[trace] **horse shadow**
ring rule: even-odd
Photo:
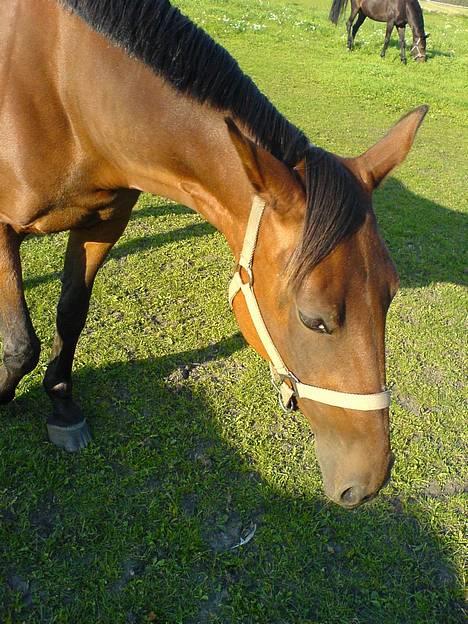
[[[434,58],[440,57],[453,58],[454,54],[449,52],[445,52],[439,49],[434,48],[431,46],[426,49],[426,55],[428,60]]]
[[[39,385],[32,388],[7,409],[2,435],[6,457],[15,457],[16,465],[2,466],[0,483],[7,483],[9,507],[0,507],[0,578],[0,611],[7,621],[41,622],[62,621],[136,622],[151,621],[188,624],[256,622],[260,624],[331,624],[340,622],[425,624],[462,623],[461,592],[450,544],[433,528],[423,500],[382,494],[377,500],[356,512],[347,512],[327,502],[319,492],[301,490],[271,478],[236,436],[226,437],[232,421],[245,418],[245,431],[251,450],[259,443],[250,414],[240,412],[235,399],[221,406],[213,399],[220,376],[224,385],[239,374],[228,358],[245,345],[238,333],[203,348],[156,358],[112,363],[102,368],[83,367],[75,373],[75,389],[94,431],[94,443],[79,455],[67,455],[45,442],[45,434],[36,414],[47,412],[49,405]],[[285,450],[291,443],[286,432],[280,442]],[[313,444],[312,436],[304,433],[305,444]],[[33,477],[34,488],[24,482]]]
[[[144,249],[159,248],[165,245],[192,238],[202,237],[210,234],[215,230],[208,222],[197,223],[152,235],[138,237],[130,240],[120,240],[109,253],[109,259],[121,259],[132,254],[137,253]],[[130,222],[150,217],[161,217],[171,215],[178,215],[193,214],[193,211],[183,206],[170,203],[161,206],[156,204],[134,210]],[[52,271],[45,274],[27,277],[24,281],[25,291],[41,285],[46,284],[61,277],[61,271]]]
[[[374,194],[374,204],[380,228],[387,243],[400,275],[402,287],[421,287],[436,282],[443,282],[455,284],[466,284],[466,272],[467,268],[466,245],[468,218],[466,214],[451,210],[431,200],[416,194],[395,178],[391,178]]]

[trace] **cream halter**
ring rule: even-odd
[[[287,368],[273,342],[263,319],[253,288],[253,281],[252,264],[261,220],[265,207],[265,202],[259,197],[255,195],[249,217],[237,270],[230,283],[229,290],[229,302],[232,309],[232,302],[239,292],[242,292],[254,326],[269,358],[273,382],[279,393],[280,404],[287,411],[294,409],[294,398],[308,399],[329,405],[349,409],[364,411],[381,410],[389,407],[391,401],[390,392],[386,390],[382,392],[371,394],[353,394],[317,387],[300,382],[294,374]],[[242,267],[248,276],[248,281],[243,283],[240,271]]]

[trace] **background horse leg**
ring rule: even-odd
[[[57,310],[57,328],[50,361],[44,379],[44,387],[52,402],[53,408],[52,414],[47,420],[49,439],[57,446],[72,453],[86,446],[91,438],[89,430],[82,412],[72,397],[72,366],[77,342],[86,321],[92,288],[96,274],[111,249],[125,229],[138,193],[132,192],[125,196],[125,205],[119,205],[116,217],[88,229],[76,230],[70,233],[65,260],[62,290]]]
[[[354,40],[357,33],[359,29],[363,23],[365,21],[366,17],[360,9],[359,12],[357,20],[352,29],[352,36],[351,45],[353,48],[354,44]]]
[[[351,4],[351,13],[346,25],[348,36],[347,46],[349,50],[352,50],[353,44],[353,38],[351,29],[355,18],[358,13],[359,9],[356,2],[353,0]]]
[[[399,36],[400,46],[400,56],[401,60],[405,65],[407,61],[406,58],[406,52],[405,31],[405,26],[401,26],[403,27],[397,27]]]
[[[388,22],[387,24],[385,38],[383,47],[381,53],[381,57],[383,58],[384,57],[390,41],[391,35],[392,32],[394,27],[394,23],[392,22]]]
[[[40,343],[33,328],[24,296],[19,249],[24,237],[19,235],[8,225],[0,224],[0,328],[3,339],[3,364],[0,368],[0,403],[7,403],[14,398],[15,390],[22,377],[34,369],[38,362],[40,351]]]

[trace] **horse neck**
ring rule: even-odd
[[[251,208],[254,191],[241,164],[239,157],[229,137],[224,115],[182,96],[159,80],[144,80],[147,85],[154,84],[137,101],[133,100],[128,108],[121,112],[126,118],[120,127],[124,128],[133,123],[131,147],[125,132],[117,137],[122,149],[115,151],[112,157],[125,178],[124,185],[168,198],[188,206],[199,213],[219,231],[223,233],[235,254],[240,249],[242,233]],[[128,157],[131,150],[131,163]]]
[[[419,40],[417,39],[422,40],[425,34],[424,25],[424,20],[422,10],[417,0],[410,0],[408,4],[407,14],[408,24],[412,30],[413,36],[413,45]]]
[[[79,116],[74,124],[86,137],[85,141],[112,170],[113,184],[159,195],[184,204],[200,213],[217,229],[224,234],[233,252],[238,255],[254,192],[228,134],[224,114],[179,93],[139,61],[131,58],[122,50],[112,46],[74,16],[66,16],[68,31],[62,40],[81,51],[79,70],[71,57],[65,73],[74,84],[68,83],[62,95],[72,117],[78,108]],[[93,90],[89,86],[88,75],[93,77]]]

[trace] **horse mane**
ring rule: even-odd
[[[140,60],[179,91],[203,104],[207,104],[240,120],[259,144],[288,166],[293,167],[303,160],[305,165],[305,180],[307,204],[302,241],[293,257],[292,272],[295,282],[300,279],[317,264],[346,236],[356,229],[364,218],[355,194],[349,191],[354,178],[335,156],[312,145],[306,135],[284,117],[241,69],[233,57],[204,31],[198,27],[167,0],[57,0],[78,15],[96,31],[108,38],[113,44],[124,49],[130,55]]]
[[[304,161],[305,171],[306,207],[302,237],[289,263],[290,280],[292,287],[297,289],[306,277],[341,241],[355,233],[364,222],[367,210],[362,187],[355,177],[340,161],[334,154],[312,146],[305,155]]]
[[[94,30],[102,34],[130,55],[139,59],[178,90],[203,104],[207,103],[219,110],[228,111],[243,122],[259,143],[276,157],[292,166],[301,158],[297,156],[308,147],[309,142],[306,136],[283,116],[277,110],[261,92],[250,78],[243,73],[234,58],[204,31],[198,27],[167,0],[58,0],[61,4],[67,6],[86,21]]]
[[[413,39],[416,39],[415,33],[419,37],[426,37],[425,32],[424,19],[423,12],[418,0],[413,0],[407,2],[407,13],[413,18],[414,26],[416,33],[413,30]]]

